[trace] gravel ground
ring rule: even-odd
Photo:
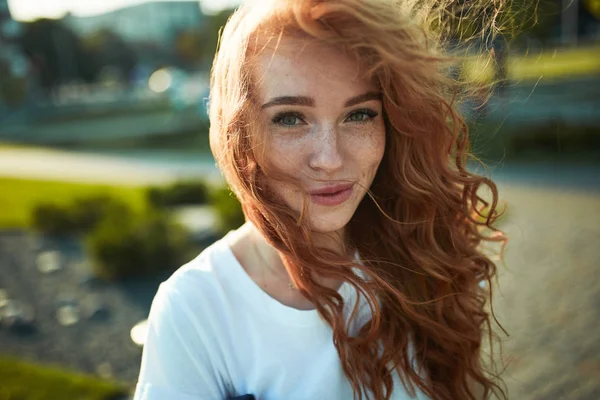
[[[498,318],[510,335],[504,338],[504,360],[507,365],[504,375],[510,399],[541,400],[553,399],[600,400],[600,282],[600,191],[518,185],[502,182],[500,187],[502,199],[510,204],[502,227],[510,237],[503,264],[499,268],[499,290],[495,291],[495,310]],[[38,243],[34,238],[20,233],[4,233],[0,238],[0,288],[6,289],[11,297],[18,297],[34,305],[38,322],[38,332],[21,336],[0,328],[1,353],[14,354],[39,361],[56,363],[91,373],[106,369],[107,362],[114,377],[131,383],[137,378],[141,350],[130,341],[129,330],[136,323],[146,317],[157,282],[138,282],[132,285],[86,287],[80,283],[87,273],[81,266],[82,253],[75,247],[63,244],[57,246],[67,250],[67,268],[45,276],[34,267]],[[82,322],[69,326],[61,326],[56,319],[56,301],[62,294],[78,299],[83,316]],[[85,317],[86,302],[93,294],[105,300],[110,312],[106,320],[94,321]]]
[[[110,285],[95,281],[88,281],[90,271],[83,257],[80,246],[71,241],[46,242],[20,232],[5,232],[0,237],[0,289],[4,289],[8,298],[17,299],[33,306],[35,314],[35,330],[31,332],[15,332],[0,324],[0,353],[17,356],[45,363],[58,364],[69,368],[116,379],[126,382],[134,382],[138,375],[141,350],[130,338],[130,330],[137,323],[147,317],[151,300],[157,288],[157,281],[140,281],[128,284]],[[63,269],[46,274],[40,272],[36,265],[36,255],[42,249],[60,249],[63,254],[61,262]],[[69,325],[59,324],[57,311],[62,304],[73,304],[80,321]],[[106,312],[90,316],[93,309],[102,306]]]

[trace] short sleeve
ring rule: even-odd
[[[214,365],[210,349],[202,332],[202,318],[194,311],[201,308],[191,307],[187,298],[181,293],[163,283],[155,296],[149,313],[147,334],[142,356],[141,367],[135,393],[134,400],[184,400],[225,399],[225,390],[221,377]]]

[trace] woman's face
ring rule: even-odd
[[[338,50],[309,42],[284,38],[275,53],[266,51],[258,57],[254,78],[257,85],[261,110],[259,119],[266,138],[265,158],[268,164],[276,173],[295,180],[295,184],[268,174],[266,181],[270,192],[300,214],[305,193],[309,202],[308,207],[311,229],[323,233],[339,231],[348,223],[373,180],[384,153],[385,143],[385,131],[380,93],[376,85],[359,77],[357,64]]]

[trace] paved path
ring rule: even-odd
[[[130,339],[130,330],[136,323],[147,318],[150,302],[158,286],[157,282],[141,280],[128,284],[83,283],[90,274],[90,267],[79,245],[69,241],[46,242],[33,236],[17,232],[1,232],[0,237],[0,289],[4,290],[8,298],[18,300],[32,307],[35,317],[35,331],[28,333],[12,332],[0,324],[0,355],[9,355],[47,364],[57,364],[67,368],[91,374],[99,373],[103,370],[118,380],[133,384],[138,377],[141,349]],[[36,266],[36,256],[40,250],[61,250],[60,270],[47,274],[41,273]],[[71,325],[60,325],[58,307],[66,304],[73,305],[78,322]],[[103,316],[92,316],[93,309],[100,304],[106,310]]]
[[[506,252],[505,265],[500,267],[499,279],[500,291],[496,291],[495,305],[498,318],[511,335],[504,343],[505,356],[508,366],[505,376],[511,399],[520,400],[600,400],[600,288],[600,193],[560,190],[551,187],[540,188],[503,184],[501,188],[504,199],[510,204],[504,227],[510,239]]]
[[[122,157],[40,149],[0,149],[0,177],[7,177],[78,182],[135,185],[160,184],[170,182],[178,179],[202,177],[211,180],[219,180],[220,173],[215,169],[214,163],[209,160],[173,160],[155,161],[135,160]]]

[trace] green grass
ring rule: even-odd
[[[538,80],[541,76],[545,79],[555,79],[564,77],[594,74],[600,73],[600,47],[596,45],[585,48],[574,48],[562,50],[547,51],[537,54],[529,53],[509,58],[507,67],[508,79],[516,81]],[[478,57],[471,57],[466,60],[464,67],[467,78],[482,83],[490,83],[493,78],[493,65],[486,60]]]
[[[0,150],[13,150],[32,149],[36,147],[15,143],[5,142],[0,141]]]
[[[60,369],[55,367],[43,366],[5,357],[0,357],[0,400],[44,400],[48,399],[57,400],[106,400],[113,399],[120,395],[124,395],[128,392],[126,388],[120,384],[101,380],[93,377]]]
[[[0,228],[25,228],[29,226],[31,214],[34,208],[41,203],[53,203],[59,205],[67,205],[77,198],[104,194],[118,198],[131,206],[134,210],[139,211],[143,210],[146,204],[145,193],[146,189],[142,187],[116,186],[97,184],[89,184],[22,179],[0,177],[0,223]]]
[[[510,78],[514,80],[537,79],[541,76],[545,78],[557,78],[565,76],[583,75],[600,72],[600,48],[598,46],[590,48],[571,49],[559,52],[557,51],[538,54],[527,55],[510,60],[508,69]]]

